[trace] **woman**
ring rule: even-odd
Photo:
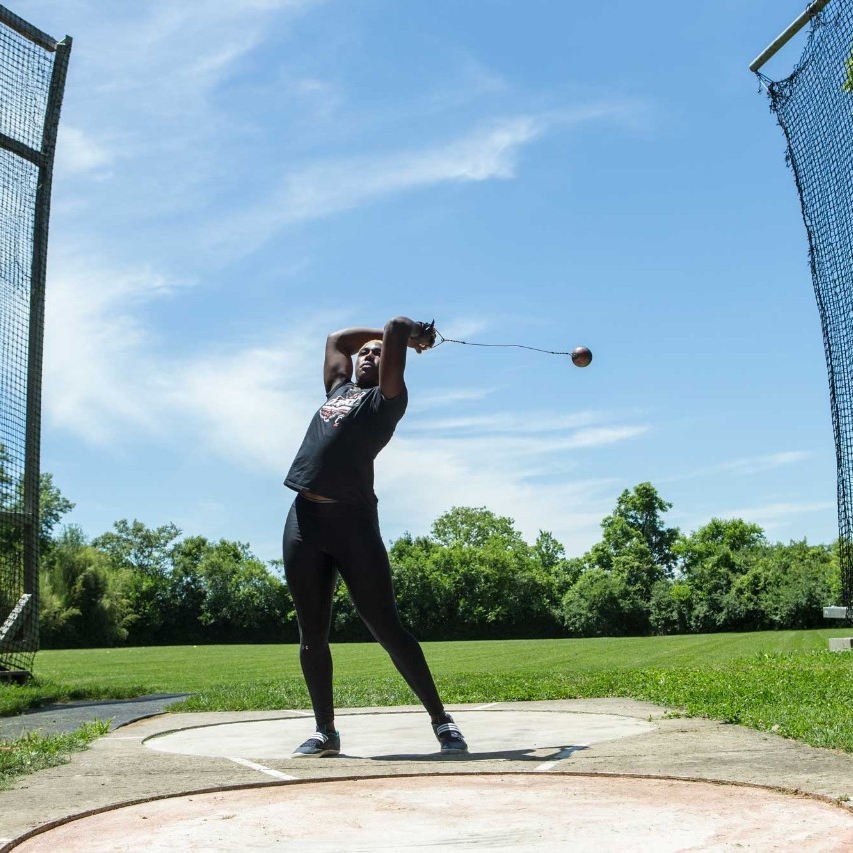
[[[328,640],[334,593],[339,572],[359,614],[430,715],[434,732],[444,754],[465,753],[468,746],[451,716],[446,713],[418,641],[401,625],[397,610],[388,557],[379,529],[373,464],[405,412],[408,397],[404,379],[407,349],[412,348],[419,354],[435,345],[435,323],[424,324],[399,316],[379,329],[351,328],[330,334],[326,342],[324,377],[327,400],[314,415],[284,483],[298,493],[288,515],[283,540],[285,575],[294,601],[300,633],[300,661],[314,711],[317,731],[293,752],[293,756],[326,756],[340,753],[340,736],[335,726],[332,690],[332,661]],[[353,355],[356,359],[353,382]]]

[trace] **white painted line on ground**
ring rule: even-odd
[[[472,710],[485,710],[496,706],[502,703],[498,702],[495,702],[484,705],[478,706]]]
[[[562,750],[551,760],[540,765],[534,769],[534,772],[544,772],[549,770],[556,766],[561,761],[571,756],[574,752],[581,747],[575,746],[570,746]]]
[[[245,759],[236,757],[229,757],[230,760],[241,765],[273,777],[280,780],[291,781],[297,778],[280,772],[275,770]]]

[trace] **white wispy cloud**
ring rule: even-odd
[[[316,220],[373,203],[396,194],[451,182],[474,182],[513,177],[519,150],[543,132],[542,124],[532,117],[512,117],[448,142],[419,149],[313,162],[285,172],[276,192],[256,205],[231,213],[217,224],[205,224],[209,251],[241,255],[257,249],[286,227]]]
[[[498,412],[491,414],[478,414],[428,420],[419,423],[416,429],[425,431],[458,434],[462,432],[494,435],[503,433],[526,434],[552,432],[589,426],[601,420],[602,415],[595,412],[581,412],[555,417],[549,412],[541,411],[525,413],[524,417],[506,412]],[[458,400],[466,400],[465,391],[456,396]],[[482,397],[467,397],[467,399],[489,399],[487,394]],[[496,396],[502,393],[499,388],[491,393]]]
[[[742,475],[750,475],[801,462],[809,458],[813,454],[803,451],[789,451],[738,460],[722,464],[719,469]]]
[[[785,451],[776,453],[743,458],[720,463],[715,465],[698,468],[660,479],[660,482],[667,483],[698,478],[724,473],[728,473],[738,476],[748,476],[799,463],[809,459],[813,454],[806,451]]]
[[[306,376],[302,364],[305,352],[317,348],[330,324],[326,317],[307,317],[289,328],[286,342],[271,336],[263,343],[198,345],[186,355],[177,355],[145,319],[147,306],[172,297],[186,282],[170,282],[152,270],[99,267],[96,262],[82,257],[64,259],[47,292],[44,374],[44,408],[50,426],[73,433],[92,445],[130,444],[141,439],[171,440],[188,431],[198,437],[194,444],[248,468],[277,463],[294,451],[312,409],[321,395],[314,372]]]
[[[111,443],[129,424],[150,432],[158,432],[157,408],[147,396],[136,393],[139,381],[154,370],[153,336],[150,329],[137,313],[147,302],[167,297],[180,284],[167,281],[161,274],[146,268],[108,267],[96,259],[64,256],[57,262],[47,290],[44,368],[44,397],[47,416],[52,423],[77,434],[85,441],[93,443]]]
[[[671,521],[677,524],[684,533],[695,531],[709,523],[714,518],[726,520],[739,519],[759,526],[770,540],[788,535],[798,538],[802,538],[803,516],[824,513],[836,509],[834,502],[820,502],[772,501],[752,505],[730,505],[704,506],[687,515],[681,513]]]
[[[725,519],[738,518],[757,525],[762,528],[769,539],[788,536],[802,539],[803,516],[818,513],[825,513],[836,508],[834,502],[814,502],[802,503],[781,501],[754,506],[735,507],[714,515]],[[704,524],[710,519],[705,519]]]
[[[648,431],[648,427],[641,425],[624,426],[604,426],[573,431],[567,435],[556,432],[538,435],[526,434],[509,437],[499,435],[491,436],[444,437],[428,440],[428,445],[438,450],[444,450],[466,460],[466,464],[478,467],[491,467],[497,461],[510,459],[523,468],[524,479],[533,480],[540,471],[555,473],[566,464],[571,464],[572,456],[560,456],[578,451],[611,446],[639,438]]]
[[[463,441],[472,448],[471,455],[484,462],[509,456],[521,459],[532,457],[547,457],[559,452],[612,445],[640,437],[649,431],[648,425],[603,426],[575,429],[568,434],[552,430],[537,432],[526,431],[509,435],[498,433],[494,434],[482,433],[454,436],[452,430],[444,431],[441,436],[430,439],[436,447],[453,446]]]
[[[718,517],[725,518],[741,518],[768,527],[773,526],[776,522],[785,521],[790,517],[813,512],[822,512],[836,505],[831,502],[814,502],[808,503],[779,502],[750,507],[738,507],[721,512]]]
[[[494,512],[511,517],[527,540],[533,542],[540,529],[551,531],[572,555],[579,555],[600,537],[600,521],[612,508],[615,484],[612,480],[564,477],[558,482],[532,483],[530,458],[511,455],[495,455],[478,441],[433,442],[397,437],[376,460],[376,479],[383,524],[390,528],[407,529],[416,535],[426,533],[433,520],[453,506],[485,506]],[[550,460],[551,470],[560,465],[560,458],[552,454]]]
[[[115,159],[115,151],[110,148],[109,144],[96,138],[90,133],[72,125],[61,125],[60,137],[57,149],[55,168],[59,174],[72,175],[84,173],[90,178],[104,179],[110,176],[111,167]]]
[[[57,184],[67,181],[61,210],[101,212],[105,229],[115,224],[114,242],[144,227],[156,252],[189,270],[210,270],[250,254],[290,227],[351,211],[405,193],[451,183],[474,183],[515,178],[524,150],[547,133],[601,120],[631,121],[641,104],[604,101],[537,113],[510,112],[459,116],[448,107],[429,143],[408,144],[395,133],[396,146],[372,151],[369,143],[352,144],[353,133],[363,117],[351,109],[332,128],[323,123],[347,102],[346,88],[303,60],[290,64],[280,55],[258,74],[259,50],[288,34],[299,17],[324,4],[322,0],[247,0],[224,3],[196,0],[179,3],[156,0],[100,14],[96,4],[89,7],[80,41],[89,48],[72,62],[57,164]],[[475,98],[507,88],[501,76],[472,57],[463,57],[443,87]],[[319,125],[325,126],[322,150],[337,152],[329,157],[305,159]],[[246,97],[227,97],[230,85]],[[395,103],[386,108],[390,117],[403,105]],[[252,70],[252,87],[240,89]],[[103,184],[94,195],[91,177]],[[284,145],[276,137],[286,129]],[[434,92],[419,99],[434,101]]]
[[[444,389],[425,392],[417,396],[415,400],[410,401],[409,411],[432,411],[436,408],[451,406],[463,402],[470,402],[484,399],[499,389],[491,387],[475,387],[469,388]]]
[[[322,400],[322,390],[314,373],[305,376],[302,353],[320,338],[315,331],[295,330],[288,335],[286,341],[229,353],[217,353],[188,360],[166,373],[161,371],[152,390],[181,431],[197,436],[197,446],[200,452],[212,454],[245,470],[267,472],[281,467],[282,462],[295,454],[313,411]]]
[[[489,417],[441,419],[439,429],[415,412],[403,422],[396,438],[377,460],[377,492],[382,500],[383,514],[390,524],[405,525],[405,519],[423,519],[423,527],[412,532],[425,533],[430,521],[454,505],[487,506],[493,511],[512,517],[529,542],[533,540],[541,528],[551,531],[573,555],[584,552],[600,535],[600,521],[613,507],[615,482],[609,478],[592,479],[576,475],[579,461],[603,448],[637,440],[649,431],[649,425],[612,423],[605,413],[580,412],[553,419],[548,412],[526,412],[524,418],[499,414],[496,429],[489,429]],[[423,472],[414,478],[411,472]]]
[[[89,51],[79,60],[89,70],[108,65],[113,73],[99,81],[104,90],[131,92],[143,98],[150,108],[160,107],[163,114],[171,113],[173,105],[191,85],[197,93],[210,90],[232,73],[233,65],[269,36],[271,23],[286,27],[299,15],[322,4],[325,0],[270,0],[266,2],[239,0],[224,3],[213,0],[184,0],[179,4],[166,0],[149,0],[145,3],[113,8],[115,13],[105,17],[93,6],[90,32],[97,41],[97,50]],[[184,103],[183,110],[193,110],[197,105]]]
[[[323,0],[273,0],[269,2],[189,0],[178,4],[160,0],[138,4],[113,4],[107,15],[96,3],[83,5],[76,18],[83,31],[75,34],[57,155],[57,182],[112,165],[99,203],[110,205],[116,214],[140,220],[210,204],[222,190],[241,178],[234,174],[234,152],[250,130],[247,118],[234,116],[241,102],[226,104],[220,96],[223,88],[256,60],[257,49],[274,38],[282,38],[299,16],[322,4]],[[67,191],[92,196],[90,183],[68,184]]]
[[[284,172],[277,190],[260,202],[231,213],[218,223],[206,223],[207,250],[218,255],[224,251],[234,257],[254,251],[284,229],[369,205],[395,195],[450,183],[474,183],[492,180],[507,180],[515,178],[522,150],[554,128],[563,128],[597,120],[630,116],[637,106],[616,102],[580,106],[538,115],[513,115],[494,120],[450,140],[412,149],[310,162]]]

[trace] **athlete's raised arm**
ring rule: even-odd
[[[351,380],[353,375],[353,358],[365,344],[373,340],[382,340],[383,333],[381,329],[361,327],[354,327],[333,332],[327,336],[324,365],[324,383],[327,394],[335,387],[343,382]]]
[[[358,357],[355,365],[356,383],[363,387],[380,386],[384,397],[389,399],[398,396],[404,389],[404,374],[407,348],[413,348],[419,353],[433,346],[435,342],[434,324],[417,322],[405,317],[398,317],[387,322],[384,329],[361,327],[348,328],[331,333],[327,338],[324,365],[324,383],[327,394],[343,382],[351,380],[353,376],[353,355]]]
[[[396,317],[386,323],[383,334],[381,356],[379,364],[379,383],[383,396],[387,399],[393,399],[403,392],[405,388],[404,376],[406,361],[407,348],[414,348],[419,354],[435,344],[435,332],[433,323],[428,324],[415,321],[405,317]]]

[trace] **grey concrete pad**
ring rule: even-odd
[[[170,714],[143,719],[108,734],[65,765],[31,775],[0,795],[0,853],[12,850],[76,850],[72,836],[55,834],[80,828],[90,851],[131,849],[232,850],[298,849],[304,846],[307,813],[312,849],[451,849],[508,848],[593,850],[766,850],[829,851],[853,849],[853,814],[846,805],[853,794],[853,756],[813,748],[773,735],[702,719],[684,719],[667,709],[632,700],[602,699],[472,705],[449,708],[472,746],[469,757],[449,760],[438,755],[426,714],[417,708],[342,710],[338,716],[345,755],[323,759],[291,759],[287,753],[314,729],[309,711]],[[360,839],[335,837],[336,822],[316,824],[316,814],[333,815],[347,802],[361,806],[343,825],[365,830]],[[118,827],[110,842],[107,826]],[[644,843],[632,848],[634,835]]]
[[[615,714],[586,714],[500,708],[484,709],[465,711],[463,732],[471,745],[471,757],[484,756],[508,759],[529,757],[550,758],[558,754],[564,757],[593,743],[648,733],[656,728],[651,722]],[[314,731],[313,723],[300,719],[225,723],[214,727],[188,728],[145,740],[146,747],[164,752],[212,757],[258,759],[286,759],[303,763],[309,759],[291,756],[292,751]],[[342,757],[411,760],[435,756],[439,749],[426,714],[422,710],[405,713],[349,714],[336,723],[342,738]]]

